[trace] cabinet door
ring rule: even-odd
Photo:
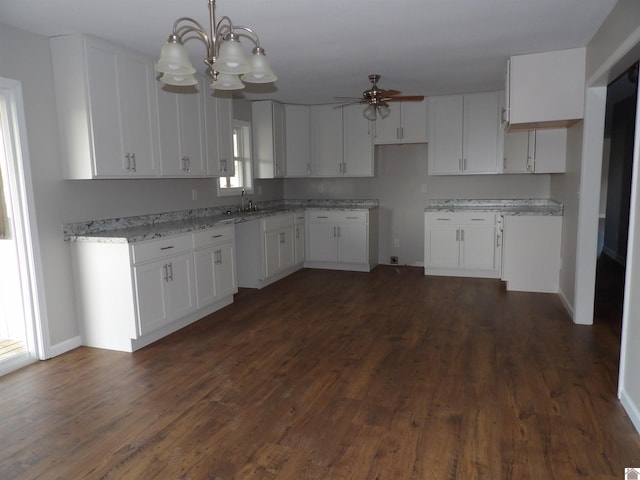
[[[232,119],[232,106],[230,98],[218,97],[218,91],[215,96],[208,91],[205,95],[205,120],[206,132],[205,139],[207,162],[207,169],[209,174],[215,176],[233,176],[235,173],[235,168],[233,160]]]
[[[285,145],[286,177],[293,178],[311,176],[310,126],[310,107],[305,105],[289,105],[284,105],[285,117]]]
[[[137,307],[138,331],[139,335],[144,335],[166,325],[171,322],[171,317],[167,307],[168,303],[165,285],[169,282],[168,277],[167,262],[162,261],[135,266],[133,270],[135,280],[135,284]]]
[[[495,270],[495,251],[496,237],[494,225],[461,225],[459,234],[460,242],[460,269],[486,270]]]
[[[307,242],[308,248],[306,252],[307,256],[307,260],[311,261],[332,262],[337,262],[337,246],[336,225],[329,223],[310,223]]]
[[[368,238],[367,223],[342,223],[337,226],[338,250],[337,260],[341,263],[356,263],[363,264],[368,262]]]
[[[87,40],[86,54],[87,58],[87,73],[89,80],[89,89],[91,112],[91,130],[93,138],[94,170],[96,176],[129,176],[131,166],[125,150],[124,139],[122,135],[123,127],[118,105],[119,94],[118,89],[118,61],[116,53],[100,43],[94,43]]]
[[[217,256],[215,249],[211,248],[205,249],[194,252],[194,261],[196,293],[196,300],[197,308],[201,308],[214,302],[217,298],[217,289],[215,271]]]
[[[503,173],[526,173],[530,158],[530,149],[529,147],[530,135],[529,131],[506,133],[504,137],[503,164]]]
[[[159,81],[157,87],[157,97],[159,114],[161,171],[163,176],[177,176],[204,175],[206,172],[203,136],[204,128],[203,100],[201,92],[205,89],[203,80],[199,78],[199,84],[197,89],[189,90],[164,86]]]
[[[534,161],[533,169],[535,173],[562,173],[566,171],[567,129],[553,129],[539,130],[535,131],[535,152],[533,153]]]
[[[388,116],[383,119],[378,116],[374,123],[375,128],[375,144],[394,144],[401,143],[401,136],[400,132],[401,120],[401,112],[399,103],[390,104],[390,112]],[[364,109],[364,107],[360,105],[360,110]]]
[[[264,253],[265,279],[279,272],[280,256],[280,231],[277,230],[264,233]]]
[[[294,226],[294,263],[297,264],[304,262],[305,258],[305,230],[303,224],[299,224]]]
[[[487,92],[476,94],[464,95],[463,156],[463,173],[496,173],[498,169],[499,99],[497,92]]]
[[[401,114],[401,139],[402,143],[423,143],[427,142],[427,100],[417,102],[414,101],[392,104],[391,108],[395,108],[399,104]]]
[[[343,132],[342,109],[331,105],[315,105],[311,107],[311,139],[312,169],[314,176],[321,177],[336,177],[341,176],[341,167],[343,160]]]
[[[170,258],[168,261],[169,280],[166,284],[167,288],[167,299],[170,318],[171,321],[185,316],[195,310],[195,295],[193,256],[190,252]]]
[[[425,233],[425,267],[442,268],[454,269],[459,267],[459,227],[454,225],[427,225]]]
[[[274,170],[275,168],[274,178],[283,178],[286,173],[285,164],[286,166],[285,149],[285,120],[284,107],[282,104],[274,102],[273,105],[273,140]]]
[[[145,58],[140,58],[134,55],[124,53],[120,55],[119,68],[119,79],[120,107],[122,112],[123,142],[127,153],[136,156],[131,159],[133,174],[145,176],[158,174],[158,163],[154,155],[156,137],[153,133],[153,126],[157,113],[152,110],[154,90],[152,82],[154,78],[153,65]]]
[[[343,156],[342,175],[348,177],[373,176],[374,172],[373,157],[373,139],[371,122],[362,115],[362,106],[355,106],[343,107],[343,132],[344,136],[343,141]]]
[[[252,102],[252,126],[255,178],[279,178],[284,176],[284,108],[282,104],[270,101]]]
[[[279,242],[279,269],[282,270],[290,267],[295,264],[295,252],[294,229],[292,226],[278,232]]]
[[[428,145],[428,162],[430,174],[457,174],[461,172],[462,166],[463,97],[459,95],[434,97],[430,98],[429,115],[430,141]]]
[[[215,263],[215,273],[216,295],[218,299],[231,295],[237,292],[237,280],[235,260],[235,248],[233,243],[227,243],[216,248],[217,256],[217,263]]]

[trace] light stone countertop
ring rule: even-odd
[[[463,212],[468,211],[501,213],[505,215],[525,215],[548,216],[563,216],[563,204],[550,199],[451,199],[448,200],[431,200],[430,204],[425,208],[425,212]]]
[[[83,241],[105,243],[133,243],[150,240],[253,220],[289,212],[302,211],[306,209],[357,210],[368,210],[378,207],[378,200],[284,200],[257,204],[258,210],[243,212],[238,211],[238,205],[214,208],[206,208],[193,210],[91,221],[67,224],[63,226],[64,240],[69,241]]]

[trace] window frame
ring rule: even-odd
[[[251,123],[241,120],[233,119],[232,126],[232,135],[236,135],[238,139],[238,144],[236,149],[235,140],[232,150],[235,174],[237,175],[240,170],[241,178],[241,182],[239,186],[235,187],[225,187],[221,185],[225,178],[228,184],[231,177],[227,176],[222,176],[218,178],[216,184],[217,186],[218,196],[241,196],[243,191],[247,194],[253,193],[253,186],[254,182],[253,173],[252,144],[252,138]]]

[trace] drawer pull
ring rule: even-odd
[[[356,220],[360,217],[352,216],[347,216],[346,219],[356,219]]]
[[[448,218],[438,218],[435,220],[440,221],[449,221],[452,219]]]
[[[213,235],[212,238],[213,239],[219,238],[225,236],[222,234],[216,234],[218,235]]]
[[[482,218],[472,218],[471,221],[486,221],[486,219]]]
[[[316,218],[328,219],[328,216],[317,216]]]
[[[164,250],[173,249],[175,246],[172,245],[170,246],[161,247],[160,250]]]

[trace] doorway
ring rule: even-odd
[[[38,356],[37,327],[40,323],[38,316],[37,290],[35,285],[33,245],[31,238],[30,218],[27,207],[26,179],[29,175],[23,124],[22,98],[20,84],[14,81],[0,78],[0,263],[2,270],[0,277],[0,375],[21,367],[36,360]]]
[[[629,231],[629,220],[632,182],[633,158],[638,82],[638,63],[636,63],[607,86],[607,101],[605,113],[604,148],[602,174],[598,256],[596,271],[594,322],[606,323],[620,335],[621,328],[624,294],[624,282]]]

